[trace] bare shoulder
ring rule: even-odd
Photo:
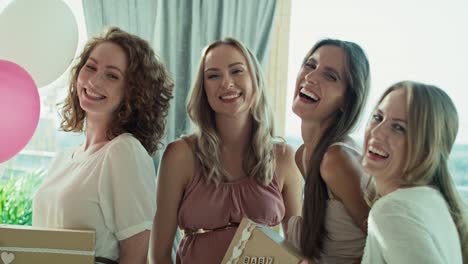
[[[193,156],[192,147],[189,145],[190,143],[183,139],[178,139],[168,144],[165,150],[162,158],[170,161],[174,160],[175,161],[193,161]]]
[[[291,160],[294,160],[294,151],[292,147],[289,144],[285,143],[277,143],[279,144],[275,144],[275,150],[274,148],[277,166],[279,166],[288,165]]]
[[[295,153],[293,148],[289,145],[285,143],[277,144],[275,148],[276,162],[276,170],[278,179],[281,185],[286,182],[297,179],[297,180],[301,180],[300,173],[295,161]]]
[[[171,175],[171,178],[177,178],[177,181],[181,181],[185,184],[188,183],[191,178],[195,168],[195,162],[190,140],[184,139],[178,139],[168,144],[161,159],[160,168],[159,172],[160,176]]]
[[[320,171],[323,179],[329,186],[332,185],[332,186],[339,183],[343,184],[347,184],[347,181],[352,180],[352,181],[359,180],[363,172],[360,163],[360,155],[356,151],[344,146],[340,145],[334,145],[329,148],[324,155],[320,167]]]

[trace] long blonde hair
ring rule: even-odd
[[[274,149],[275,144],[281,142],[279,138],[274,136],[273,115],[265,94],[265,84],[260,65],[257,60],[255,55],[243,44],[239,41],[233,38],[225,38],[225,39],[214,42],[205,48],[202,53],[196,77],[189,95],[187,103],[187,111],[190,118],[195,126],[195,130],[192,136],[195,142],[194,151],[202,170],[208,181],[218,184],[226,180],[228,172],[221,166],[221,148],[222,142],[216,130],[215,119],[215,113],[210,107],[204,87],[204,75],[205,59],[209,51],[218,46],[223,45],[233,46],[241,52],[246,59],[249,72],[252,76],[254,92],[254,101],[250,111],[252,118],[252,132],[250,146],[243,163],[243,168],[248,177],[252,177],[262,184],[269,184],[272,180],[276,165],[276,161]]]
[[[458,115],[455,107],[449,96],[441,89],[435,86],[411,81],[404,81],[395,84],[387,89],[379,101],[378,106],[387,95],[393,91],[400,89],[406,90],[406,102],[408,111],[407,120],[408,125],[406,136],[408,147],[402,177],[403,185],[412,186],[428,185],[438,189],[446,201],[459,234],[463,257],[463,263],[468,263],[468,231],[466,215],[466,208],[458,192],[448,169],[448,159],[458,131]]]

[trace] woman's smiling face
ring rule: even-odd
[[[375,110],[367,126],[365,136],[365,151],[362,163],[363,167],[369,174],[375,178],[378,190],[384,190],[390,187],[394,187],[398,188],[401,182],[407,154],[407,107],[406,103],[407,93],[405,89],[396,89],[388,94],[379,104]]]

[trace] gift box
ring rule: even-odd
[[[223,264],[277,264],[288,263],[295,264],[299,263],[304,259],[296,249],[291,246],[288,242],[273,230],[266,226],[260,225],[246,218],[244,218],[241,222],[222,261]]]
[[[86,230],[52,229],[31,227],[29,226],[5,225],[0,225],[0,264],[49,264],[53,263],[68,264],[94,264],[95,246],[95,230]]]

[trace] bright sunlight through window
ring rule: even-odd
[[[372,108],[384,90],[397,81],[412,80],[434,84],[445,90],[453,100],[458,110],[460,126],[456,144],[451,156],[450,167],[452,174],[467,198],[468,196],[468,117],[468,105],[466,101],[468,94],[465,77],[468,58],[468,35],[466,29],[468,22],[468,2],[459,0],[431,0],[425,1],[421,0],[407,1],[399,0],[387,2],[366,0],[346,1],[326,1],[292,0],[289,59],[286,137],[289,142],[296,147],[301,143],[300,120],[291,110],[295,79],[305,55],[315,42],[323,38],[336,38],[356,42],[361,45],[367,54],[371,65],[372,87],[366,110],[359,127],[352,135],[358,142],[362,142],[365,124],[370,116]]]

